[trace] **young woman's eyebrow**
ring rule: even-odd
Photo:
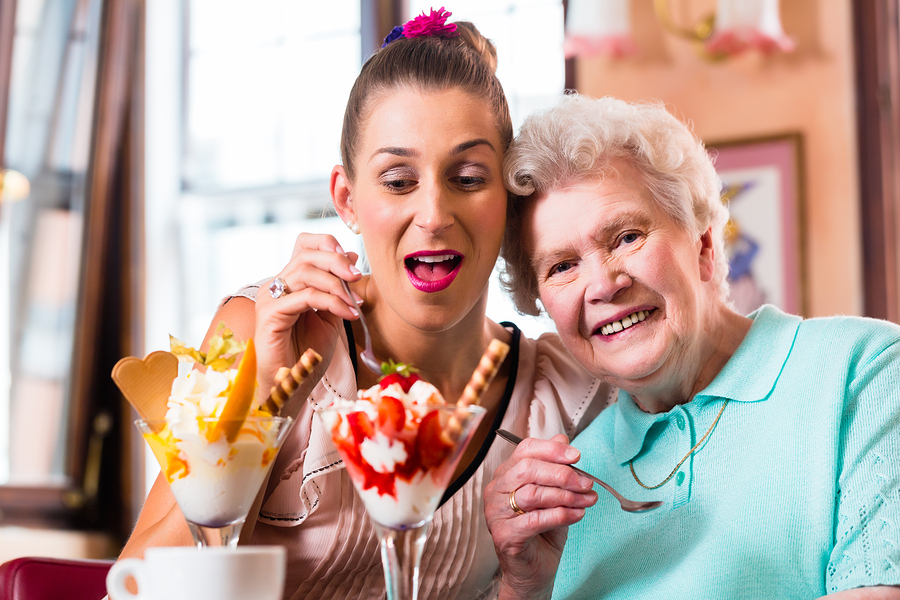
[[[373,152],[369,159],[370,161],[376,156],[380,154],[388,154],[403,157],[418,157],[419,153],[415,150],[403,147],[390,146],[380,148]],[[471,148],[484,144],[496,152],[496,150],[489,140],[483,138],[479,138],[464,142],[458,145],[451,150],[451,155],[459,154]]]
[[[389,154],[402,157],[415,157],[420,156],[418,152],[409,148],[399,147],[385,147],[377,149],[370,157],[369,162],[378,155],[381,154]]]
[[[458,154],[463,152],[471,148],[481,145],[486,145],[492,150],[496,152],[496,150],[489,140],[481,138],[477,139],[471,140],[462,143],[456,146],[451,152],[451,154]]]

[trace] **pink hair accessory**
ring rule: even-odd
[[[457,25],[453,23],[447,24],[447,18],[453,14],[442,7],[438,10],[430,9],[430,14],[426,15],[424,11],[421,15],[409,21],[404,26],[396,26],[384,40],[382,48],[386,46],[397,39],[431,36],[446,38],[458,36]]]
[[[432,8],[429,15],[425,15],[424,10],[421,15],[411,20],[404,25],[404,36],[410,38],[426,36],[449,37],[454,37],[458,35],[456,23],[446,24],[447,18],[453,14],[442,7],[436,11]]]

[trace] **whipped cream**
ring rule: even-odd
[[[443,494],[455,468],[459,453],[438,437],[452,412],[435,386],[422,380],[417,380],[405,392],[401,383],[391,383],[382,389],[380,384],[359,392],[356,401],[336,400],[330,408],[318,411],[319,416],[343,459],[348,473],[371,518],[383,526],[396,528],[414,526],[430,520]]]
[[[189,362],[180,362],[178,375],[173,381],[171,393],[167,403],[166,421],[187,421],[202,417],[218,417],[221,413],[227,400],[227,391],[233,383],[237,373],[237,369],[231,369],[221,372],[210,369],[204,371],[194,368],[194,364]]]
[[[195,368],[193,363],[181,362],[167,404],[166,427],[158,433],[145,433],[145,437],[159,460],[177,502],[187,520],[194,523],[217,527],[237,522],[245,518],[263,482],[280,444],[279,428],[268,421],[255,420],[259,407],[255,404],[234,442],[229,443],[226,436],[216,431],[217,418],[221,415],[237,373],[237,368],[219,372],[209,367],[205,372]]]

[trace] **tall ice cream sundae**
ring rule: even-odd
[[[347,472],[365,506],[380,543],[388,600],[415,600],[418,592],[418,569],[429,525],[462,455],[485,412],[478,404],[481,395],[495,376],[509,349],[509,345],[494,339],[487,348],[457,404],[448,404],[435,386],[421,379],[412,367],[391,362],[382,364],[383,376],[377,385],[359,392],[356,401],[336,400],[329,406],[317,411],[346,467]]]
[[[225,411],[232,391],[238,389],[242,383],[238,369],[232,368],[220,371],[208,367],[204,373],[194,362],[179,362],[179,375],[173,381],[164,422],[158,432],[148,431],[143,434],[159,463],[183,514],[189,522],[216,527],[230,524],[245,518],[256,495],[280,446],[279,426],[252,400],[255,390],[255,368],[252,382],[246,384],[251,402],[245,417],[230,415]],[[252,341],[247,349],[252,352]]]
[[[491,347],[495,352],[483,369],[477,370],[469,387],[481,387],[474,396],[465,395],[458,404],[448,404],[435,386],[421,379],[415,370],[405,365],[389,362],[382,365],[384,375],[376,386],[359,391],[356,401],[336,401],[330,408],[319,413],[372,520],[385,527],[396,528],[415,527],[430,520],[448,485],[463,451],[484,412],[483,408],[473,405],[481,391],[486,388],[506,354],[509,347],[495,340]]]
[[[283,400],[275,390],[268,400],[261,402],[257,399],[256,358],[252,339],[244,343],[235,342],[230,331],[212,339],[208,353],[201,353],[172,338],[172,352],[166,353],[172,358],[156,357],[158,362],[165,363],[168,374],[159,373],[160,380],[169,377],[170,392],[161,408],[158,397],[131,402],[144,418],[136,423],[157,459],[174,496],[199,545],[233,545],[289,428],[290,419],[276,416]],[[139,387],[132,385],[129,367],[146,377],[138,368],[123,362],[137,359],[123,359],[113,372],[114,378],[130,401]],[[302,378],[319,360],[314,352],[308,351],[293,369],[279,372],[279,386],[287,379]],[[243,351],[239,368],[231,368],[235,356]],[[174,377],[169,369],[175,367]]]
[[[450,435],[450,421],[455,417],[459,428],[455,407],[449,407],[437,389],[404,366],[390,363],[383,367],[388,373],[377,385],[359,392],[358,401],[340,402],[320,415],[346,465],[349,474],[371,517],[382,525],[389,527],[411,526],[429,520],[448,484],[459,458],[458,445]]]

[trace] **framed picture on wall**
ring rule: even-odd
[[[722,198],[729,208],[731,218],[726,231],[726,252],[729,262],[729,279],[731,286],[731,298],[739,312],[746,315],[765,303],[774,305],[789,313],[805,314],[803,238],[802,208],[803,204],[803,157],[802,138],[799,132],[774,136],[706,144],[723,184]]]

